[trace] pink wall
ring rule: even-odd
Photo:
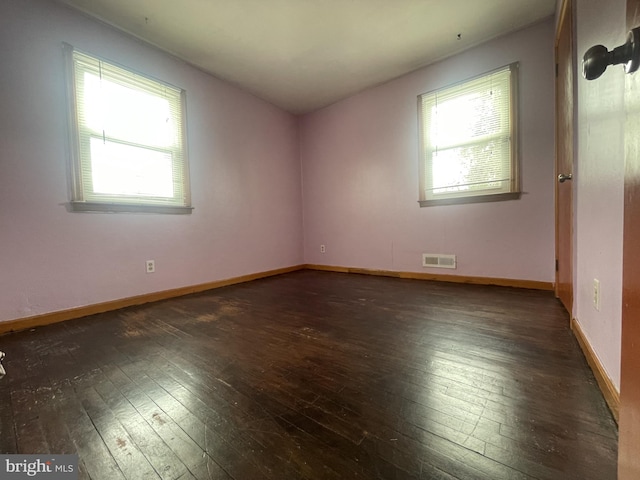
[[[498,39],[347,99],[301,118],[301,156],[303,177],[305,262],[309,263],[402,271],[443,273],[552,282],[554,278],[554,98],[553,56],[554,22],[552,18],[526,29]],[[418,202],[418,176],[417,95],[482,73],[516,61],[520,62],[520,137],[523,194],[520,200],[476,204],[419,208]],[[425,269],[421,266],[421,253],[457,254],[458,270]],[[326,245],[326,253],[320,253],[320,244]]]
[[[576,264],[574,286],[574,314],[600,361],[615,385],[619,388],[622,293],[622,261],[624,162],[624,71],[621,66],[611,67],[597,80],[587,81],[577,74],[577,114],[576,118],[577,148],[574,176],[576,227]],[[604,9],[600,0],[582,0],[576,3],[576,32],[577,42],[576,55],[579,70],[584,52],[593,45],[602,44],[611,49],[626,41],[626,0],[610,0]],[[593,306],[593,278],[600,280],[600,311]]]
[[[52,2],[41,0],[4,0],[0,5],[0,102],[4,112],[0,117],[0,322],[23,317],[308,262],[322,264],[409,271],[553,281],[553,23],[551,19],[420,70],[298,119],[143,43]],[[186,88],[188,95],[188,127],[194,212],[191,216],[67,213],[68,189],[65,98],[62,41]],[[514,61],[521,62],[520,96],[523,196],[521,200],[483,204],[419,208],[416,95]],[[458,270],[425,270],[421,268],[422,252],[458,254]],[[144,260],[155,259],[158,272],[145,275]],[[328,246],[325,255],[319,252],[320,243]]]
[[[0,321],[7,320],[294,265],[302,263],[301,197],[297,118],[134,39],[50,1],[26,0],[1,0],[0,5],[0,233]],[[69,198],[66,137],[67,133],[62,42],[126,65],[186,89],[193,210],[192,215],[152,215],[69,213],[64,207]],[[156,260],[156,274],[145,274],[144,265],[146,259]]]

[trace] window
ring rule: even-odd
[[[500,200],[519,198],[519,181],[517,165],[516,130],[517,64],[513,64],[459,84],[423,94],[418,97],[421,141],[420,206]]]
[[[185,137],[185,91],[127,70],[76,50],[65,44],[66,55],[69,72],[71,140],[72,152],[72,211],[117,211],[175,213],[191,213]]]

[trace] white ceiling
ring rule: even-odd
[[[556,0],[59,0],[92,16],[96,17],[181,58],[205,71],[234,84],[292,113],[310,112],[371,86],[379,84],[498,36],[531,24],[554,13]]]

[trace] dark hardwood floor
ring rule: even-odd
[[[0,380],[0,453],[79,453],[81,478],[106,479],[381,479],[555,479],[604,480],[616,478],[617,429],[569,327],[566,313],[550,292],[430,282],[322,272],[302,271],[207,292],[94,316],[0,337],[0,350],[5,351],[7,375]]]

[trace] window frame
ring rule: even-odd
[[[63,43],[63,48],[66,77],[68,116],[69,152],[71,199],[67,209],[72,212],[88,212],[180,214],[192,214],[187,138],[187,129],[186,94],[185,90],[97,55],[80,50],[67,43]],[[179,118],[177,124],[179,129],[180,145],[182,159],[181,168],[176,169],[173,158],[171,163],[172,172],[180,171],[182,195],[173,195],[178,202],[150,200],[148,196],[134,194],[122,195],[122,200],[118,201],[119,194],[101,194],[90,191],[83,180],[86,176],[82,158],[81,136],[78,115],[79,102],[77,88],[74,52],[123,71],[132,77],[139,77],[145,81],[179,92],[180,98]],[[142,149],[153,150],[153,146],[140,144]]]
[[[449,85],[420,94],[417,98],[418,114],[419,160],[419,207],[460,204],[479,203],[519,199],[521,195],[519,136],[519,117],[518,113],[519,95],[518,85],[519,69],[519,62],[514,62]],[[511,173],[509,183],[509,191],[505,192],[489,193],[488,189],[475,194],[468,194],[457,195],[453,193],[448,193],[439,198],[427,198],[427,172],[430,165],[427,156],[427,148],[425,144],[425,121],[423,117],[423,98],[428,95],[433,95],[456,87],[460,87],[464,85],[507,69],[510,71],[510,95],[509,104],[510,126],[510,157]]]

